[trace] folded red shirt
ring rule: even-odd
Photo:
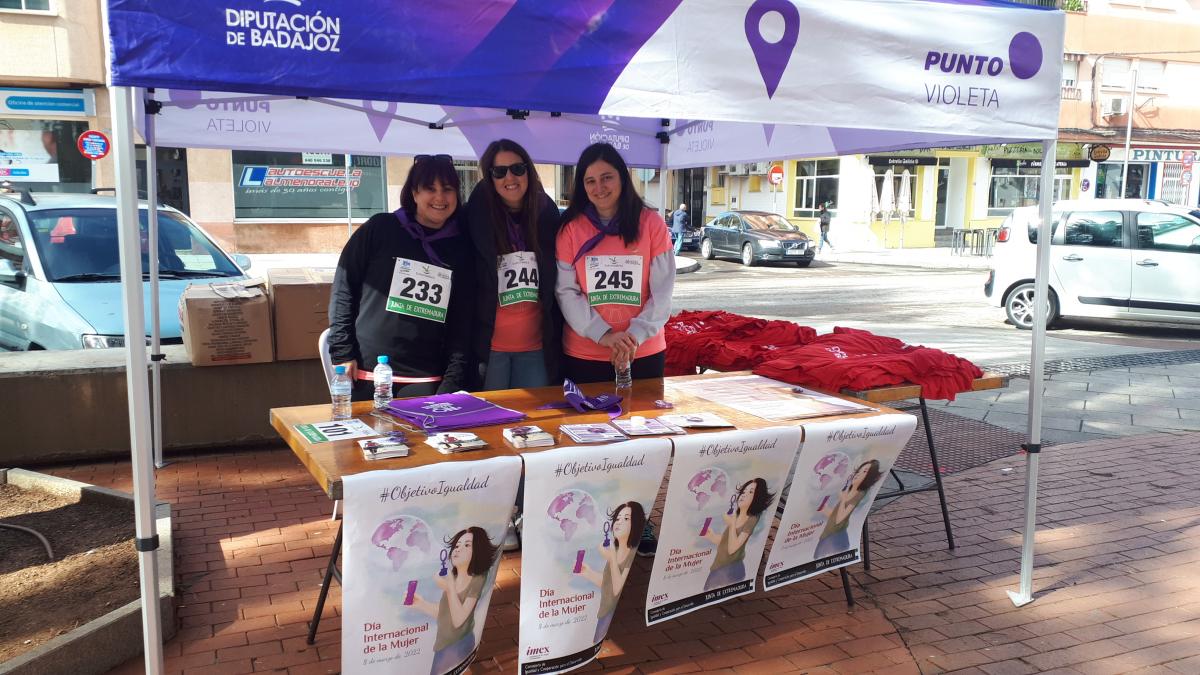
[[[971,390],[973,380],[982,375],[982,371],[969,361],[937,349],[908,345],[899,340],[856,329],[837,327],[832,333],[819,336],[806,345],[775,349],[773,356],[753,367],[754,373],[795,384],[828,391],[847,389],[859,390],[910,383],[921,385],[924,398],[953,400],[957,393]]]
[[[812,328],[787,321],[759,319],[721,311],[683,311],[673,317],[665,326],[667,346],[665,372],[667,376],[694,374],[698,367],[723,371],[749,369],[758,363],[773,356],[776,349],[803,344],[815,338],[816,333]]]

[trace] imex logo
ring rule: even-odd
[[[538,656],[542,655],[549,654],[550,650],[548,647],[532,647],[532,646],[527,649],[526,654],[528,656]]]
[[[993,77],[1001,75],[1005,67],[1005,60],[999,56],[964,53],[955,53],[931,50],[927,52],[924,69],[929,71],[935,68],[946,74],[985,75]],[[1043,59],[1042,47],[1037,37],[1028,32],[1021,32],[1014,36],[1010,42],[1008,52],[1008,64],[1014,76],[1022,80],[1030,79],[1040,71]]]

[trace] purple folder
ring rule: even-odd
[[[388,412],[424,430],[435,432],[515,422],[526,418],[525,413],[501,407],[487,401],[466,393],[454,393],[395,400],[390,403]]]

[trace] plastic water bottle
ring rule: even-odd
[[[352,415],[351,402],[352,383],[346,372],[346,367],[340,365],[335,367],[335,374],[330,384],[330,390],[332,401],[332,419],[336,421],[350,419]]]
[[[392,400],[392,389],[393,371],[389,364],[389,356],[380,354],[377,358],[377,364],[373,370],[374,392],[374,405],[376,409],[386,408]]]
[[[617,390],[628,389],[632,387],[632,382],[631,367],[630,363],[626,362],[617,366],[616,369],[615,386]]]

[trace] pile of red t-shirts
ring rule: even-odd
[[[876,335],[867,331],[837,327],[833,333],[822,335],[801,346],[785,347],[776,350],[771,358],[754,365],[753,373],[790,383],[828,391],[859,390],[910,383],[921,385],[924,398],[953,400],[957,393],[971,390],[973,380],[983,375],[982,371],[969,361],[937,349],[908,345],[898,339]]]
[[[699,368],[721,371],[745,370],[790,383],[828,391],[859,390],[910,383],[921,385],[925,398],[953,400],[957,393],[971,390],[973,380],[983,372],[969,361],[937,349],[908,345],[899,340],[856,329],[837,327],[833,333],[818,336],[812,328],[787,321],[759,319],[721,311],[683,311],[671,318],[664,328],[667,344],[665,374],[669,376],[695,374]]]
[[[816,333],[812,328],[787,321],[759,319],[721,311],[683,311],[671,318],[664,328],[667,343],[665,375],[695,374],[699,367],[721,371],[752,369],[758,363],[773,357],[779,348],[803,345],[815,338]]]

